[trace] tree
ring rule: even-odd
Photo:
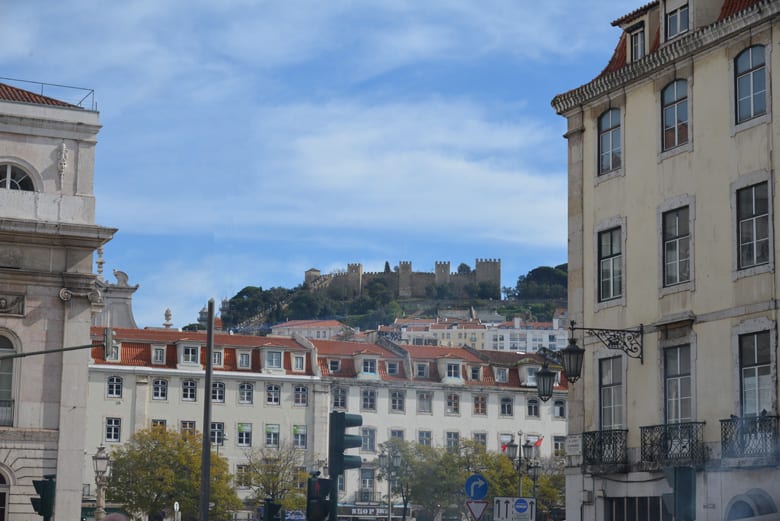
[[[403,507],[402,521],[406,521],[407,513],[412,491],[413,468],[411,462],[414,456],[415,445],[410,442],[406,442],[399,438],[392,438],[380,446],[382,453],[386,454],[388,459],[385,461],[385,465],[379,467],[378,479],[386,481],[390,479],[391,487],[391,496],[397,496],[401,498]]]
[[[197,519],[199,511],[199,493],[200,489],[202,437],[199,433],[179,433],[159,426],[135,432],[127,442],[112,452],[112,470],[107,490],[107,499],[124,505],[127,510],[138,514],[157,515],[163,510],[170,511],[175,500],[179,502],[183,520]],[[232,487],[227,460],[212,453],[210,475],[210,500],[214,505],[209,514],[209,519],[222,519],[228,517],[230,511],[240,508],[241,503]]]
[[[301,451],[289,444],[282,443],[277,447],[265,447],[252,449],[246,453],[248,463],[248,470],[247,479],[257,505],[261,504],[268,497],[281,504],[284,510],[306,510],[306,490],[299,485],[305,484],[308,476],[306,472],[301,469],[304,463]]]
[[[454,505],[459,505],[463,503],[463,485],[466,475],[455,452],[444,448],[420,445],[416,445],[410,464],[412,472],[410,501],[420,507],[423,519],[436,519],[440,514]]]
[[[457,273],[463,275],[467,275],[471,273],[472,271],[469,265],[465,263],[460,263],[457,269]]]

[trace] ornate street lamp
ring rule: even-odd
[[[609,349],[621,350],[630,357],[639,359],[643,364],[643,335],[644,331],[642,323],[637,329],[613,329],[577,327],[575,321],[570,321],[570,333],[569,346],[561,351],[561,361],[568,381],[573,383],[580,378],[585,350],[577,346],[574,336],[574,331],[580,330],[599,339],[603,345]]]
[[[105,493],[110,473],[110,456],[106,451],[105,447],[102,445],[98,447],[96,454],[92,456],[95,476],[96,488],[96,498],[95,521],[101,521],[106,517],[105,504]]]
[[[380,468],[385,469],[387,480],[388,512],[386,520],[391,521],[392,517],[392,481],[402,464],[402,459],[401,455],[398,451],[391,448],[389,454],[383,449],[378,458]]]
[[[553,388],[557,374],[549,369],[546,359],[541,369],[536,373],[537,391],[539,398],[544,402],[548,401],[551,397],[553,393]]]

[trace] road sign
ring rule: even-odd
[[[469,511],[472,517],[473,521],[480,521],[487,507],[488,503],[487,501],[467,501],[466,504]]]
[[[534,521],[536,507],[534,498],[504,497],[495,497],[493,505],[493,521]]]
[[[465,493],[468,498],[473,501],[483,500],[486,496],[488,491],[488,482],[481,474],[473,474],[466,480],[465,487]]]

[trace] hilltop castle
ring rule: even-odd
[[[400,261],[396,269],[379,272],[363,272],[363,266],[359,263],[347,264],[347,271],[322,275],[319,269],[310,269],[305,272],[305,284],[312,290],[327,290],[330,295],[345,298],[360,296],[369,285],[380,280],[398,299],[411,298],[421,298],[440,296],[443,292],[452,298],[464,298],[473,297],[479,292],[483,297],[500,299],[501,263],[500,259],[476,259],[475,268],[467,273],[451,272],[449,261],[436,261],[434,272],[414,272],[410,261]]]

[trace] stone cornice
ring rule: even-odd
[[[577,88],[554,97],[551,103],[557,114],[563,114],[602,96],[631,82],[643,79],[657,71],[679,60],[712,47],[747,28],[766,22],[777,16],[780,11],[780,0],[763,0],[739,14],[712,24],[663,46],[656,51],[637,62],[628,64],[617,71],[597,78]]]
[[[92,225],[73,224],[69,223],[43,222],[16,219],[0,218],[0,241],[16,244],[53,245],[95,248],[108,242],[119,229]]]

